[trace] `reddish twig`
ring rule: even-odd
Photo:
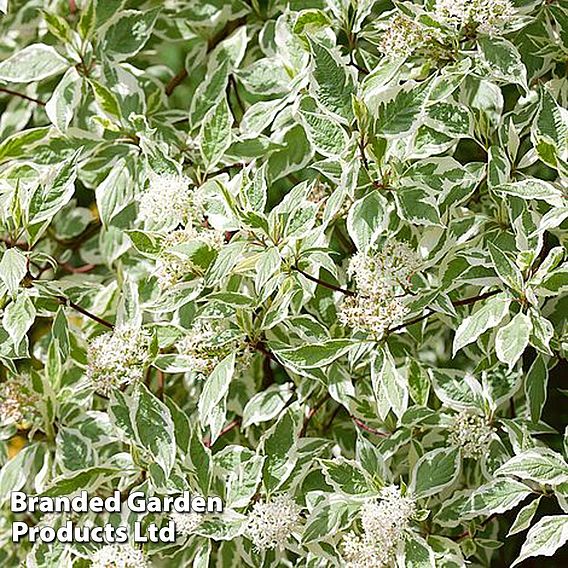
[[[476,531],[485,529],[488,524],[498,516],[496,514],[492,514],[476,528]],[[455,537],[453,537],[453,540],[461,541],[462,540],[468,537],[469,537],[473,536],[469,530],[466,530],[459,535]]]
[[[166,96],[170,97],[176,87],[184,81],[188,76],[188,71],[184,68],[175,75],[168,83],[165,89]]]
[[[91,263],[76,267],[67,262],[58,262],[59,266],[64,270],[71,273],[80,274],[87,273],[95,269],[96,265]]]
[[[219,43],[225,39],[242,24],[246,22],[245,18],[240,18],[236,20],[228,22],[226,26],[218,32],[218,33],[208,40],[206,54],[209,54]],[[170,80],[165,89],[165,93],[169,98],[174,91],[188,76],[188,72],[184,67]]]
[[[309,424],[311,420],[315,415],[323,406],[330,396],[327,392],[320,400],[315,403],[313,407],[311,407],[309,412],[307,416],[305,417],[302,428],[299,434],[299,437],[305,437]]]
[[[161,400],[163,400],[164,394],[164,374],[162,370],[161,369],[157,369],[157,397]]]
[[[224,435],[232,430],[239,425],[241,421],[237,418],[231,422],[226,426],[222,429],[217,438],[217,440]],[[203,440],[203,443],[205,447],[210,448],[212,444],[209,438]]]
[[[389,434],[371,427],[367,425],[359,419],[353,415],[349,415],[354,423],[363,430],[367,432],[381,437],[385,437],[385,438],[389,436]]]
[[[267,349],[263,342],[259,341],[253,344],[252,343],[252,347],[260,353],[261,353],[266,357],[269,359],[279,363],[278,359]]]
[[[486,299],[495,295],[501,292],[501,290],[495,290],[476,296],[466,298],[462,300],[452,301],[452,306],[461,306],[466,305],[473,304],[479,301]]]
[[[80,313],[86,317],[110,329],[114,329],[114,324],[100,317],[93,314],[87,310],[64,296],[57,296],[56,298],[60,303],[69,307]]]
[[[498,294],[502,290],[495,290],[476,296],[469,297],[461,300],[452,301],[452,305],[456,307],[461,306],[473,304]],[[433,310],[429,310],[428,312],[420,316],[418,316],[410,320],[399,325],[389,329],[389,333],[397,331],[420,322],[426,319],[435,313]]]
[[[7,88],[1,87],[0,88],[0,92],[1,92],[14,96],[27,100],[36,104],[40,106],[44,106],[47,104],[46,103],[38,99],[29,96],[23,93],[18,92]]]
[[[331,290],[336,291],[348,296],[354,296],[357,294],[350,290],[342,288],[333,284],[323,281],[307,273],[295,265],[290,268],[296,271],[303,275],[307,279]]]

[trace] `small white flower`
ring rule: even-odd
[[[384,568],[390,560],[389,551],[378,548],[374,543],[367,538],[358,536],[352,531],[346,534],[342,542],[342,551],[345,562],[345,568]]]
[[[389,58],[407,57],[421,44],[425,41],[427,37],[419,24],[413,20],[401,14],[396,14],[387,22],[387,26],[381,37],[379,44],[379,51]]]
[[[203,514],[193,512],[187,513],[182,513],[174,512],[170,514],[170,519],[174,521],[176,528],[176,532],[186,536],[192,535],[203,519]]]
[[[369,501],[364,504],[361,511],[361,524],[366,537],[384,547],[390,544],[394,546],[402,539],[410,521],[416,512],[415,502],[411,498],[402,495],[399,488],[393,485],[381,490],[378,500]]]
[[[39,416],[38,406],[39,401],[39,397],[30,387],[29,382],[26,378],[18,377],[18,379],[12,378],[5,382],[0,384],[0,423],[7,425],[16,425],[21,427],[25,427],[34,422]]]
[[[356,253],[350,261],[347,272],[349,277],[353,279],[357,288],[356,295],[345,298],[340,307],[338,316],[341,324],[356,330],[368,332],[379,339],[389,328],[402,323],[404,316],[409,312],[402,297],[411,276],[419,267],[419,260],[415,252],[406,244],[396,241],[390,241],[380,251]]]
[[[349,277],[353,278],[359,292],[365,295],[371,295],[405,286],[412,275],[418,268],[420,264],[417,254],[405,243],[398,241],[389,241],[380,251],[365,253],[360,252],[353,256],[349,263],[348,272]]]
[[[194,243],[203,244],[214,250],[218,250],[223,246],[224,240],[224,234],[220,231],[205,229],[198,230],[192,227],[174,231],[166,237],[162,251],[156,261],[156,265],[155,274],[159,285],[162,290],[166,289],[176,284],[191,274],[202,274],[203,269],[195,265],[189,257],[183,251],[176,248],[182,245]]]
[[[338,317],[341,324],[352,329],[369,333],[377,338],[381,338],[388,329],[402,323],[404,317],[409,311],[402,298],[383,293],[366,296],[359,294],[355,296],[349,296],[344,299],[339,309]]]
[[[147,331],[137,327],[123,325],[115,328],[112,332],[108,332],[98,336],[89,343],[87,354],[88,360],[87,377],[92,383],[96,391],[103,395],[107,396],[115,389],[141,381],[144,376],[145,367],[148,363],[149,355],[148,351],[151,339],[150,335]]]
[[[437,0],[435,8],[435,16],[445,23],[459,28],[468,26],[483,33],[493,34],[498,32],[515,17],[515,10],[513,5],[510,0]]]
[[[345,563],[345,568],[382,568],[386,567],[391,559],[390,550],[381,549],[374,543],[366,537],[357,536],[354,532],[351,531],[344,536],[341,547]]]
[[[273,497],[269,502],[256,502],[248,516],[246,533],[257,549],[262,550],[278,548],[282,550],[292,533],[300,528],[300,515],[301,509],[288,494],[284,494]]]
[[[363,530],[363,536],[358,536],[351,532],[344,537],[342,544],[342,552],[349,568],[383,568],[390,564],[395,556],[398,545],[404,540],[409,523],[415,514],[416,508],[414,500],[407,496],[403,496],[399,488],[394,485],[382,488],[377,499],[365,503],[361,509],[361,526]]]
[[[224,340],[222,335],[225,331],[220,322],[216,322],[204,319],[200,319],[195,322],[189,331],[187,335],[180,339],[177,345],[178,352],[186,357],[190,366],[194,372],[204,375],[209,375],[220,361],[235,348],[234,342]]]
[[[149,564],[143,552],[133,547],[129,544],[114,544],[104,546],[95,553],[92,558],[92,568],[147,568]]]
[[[464,410],[454,416],[448,440],[451,445],[459,447],[464,458],[479,459],[488,452],[491,442],[494,437],[495,431],[486,417],[470,411]]]
[[[149,186],[142,195],[139,202],[139,217],[149,228],[166,230],[175,228],[180,225],[186,226],[191,224],[191,220],[195,215],[195,206],[189,178],[182,175],[167,173],[158,174],[151,172],[149,176]]]
[[[181,281],[188,275],[193,273],[195,268],[192,262],[187,259],[171,253],[166,253],[157,258],[154,273],[157,279],[158,285],[161,290],[166,290],[177,284]]]

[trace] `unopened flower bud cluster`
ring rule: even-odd
[[[435,20],[457,29],[466,29],[472,33],[497,34],[515,17],[515,10],[510,0],[437,0],[433,15]],[[446,53],[443,36],[440,31],[423,25],[419,21],[397,12],[385,25],[378,44],[379,51],[391,59],[405,58],[418,51],[427,56],[438,58]]]
[[[250,352],[246,345],[235,337],[232,331],[228,329],[224,322],[218,318],[206,319],[202,318],[195,321],[188,333],[178,341],[177,346],[178,352],[187,358],[188,365],[197,374],[206,376],[210,374],[220,361],[232,352],[237,352],[242,363],[250,357]]]
[[[203,271],[201,267],[197,266],[182,249],[183,245],[192,243],[203,244],[213,250],[219,250],[224,242],[224,234],[220,231],[204,228],[199,230],[193,227],[189,227],[173,231],[165,239],[162,251],[156,261],[155,275],[161,289],[166,289],[178,283],[191,274],[201,275]]]
[[[362,506],[360,516],[362,535],[358,535],[351,531],[344,538],[342,545],[343,554],[346,568],[383,568],[392,563],[399,545],[404,539],[412,519],[417,511],[413,499],[407,496],[403,496],[399,488],[393,485],[382,489],[377,499],[367,502]]]
[[[378,338],[382,337],[389,328],[401,323],[408,310],[403,297],[410,278],[419,266],[419,260],[415,252],[406,244],[396,241],[390,241],[381,251],[356,254],[349,263],[348,276],[354,280],[357,288],[357,295],[345,297],[340,308],[339,317],[341,323],[356,330],[367,332]]]
[[[16,378],[12,378],[0,384],[0,424],[7,425],[14,425],[20,428],[26,428],[36,421],[39,416],[38,404],[39,402],[39,396],[32,390],[28,380],[21,377]]]
[[[165,290],[180,282],[190,275],[202,276],[203,268],[197,265],[184,250],[184,245],[204,245],[217,252],[224,243],[224,233],[210,228],[206,227],[203,204],[198,192],[191,187],[191,180],[181,174],[150,172],[148,186],[139,199],[139,219],[143,222],[146,229],[165,233],[165,239],[160,253],[157,258],[154,272],[160,289]]]
[[[284,548],[290,536],[301,528],[301,507],[287,494],[280,494],[267,501],[255,503],[248,517],[246,531],[247,536],[258,550],[277,549]]]
[[[453,419],[448,440],[451,445],[459,447],[464,458],[479,459],[488,452],[490,444],[494,437],[495,431],[486,417],[476,413],[468,411],[460,411]]]
[[[139,382],[143,379],[145,370],[149,360],[149,348],[151,340],[151,336],[149,332],[141,328],[128,325],[116,326],[113,331],[102,334],[93,339],[89,344],[87,352],[88,359],[87,378],[98,393],[107,396],[115,389]]]

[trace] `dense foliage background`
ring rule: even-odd
[[[555,0],[287,0],[49,1],[3,0],[0,41],[0,366],[1,471],[0,564],[35,567],[247,566],[354,567],[566,566],[561,548],[568,539],[568,471],[563,362],[568,350],[568,265],[566,261],[568,152],[568,6]],[[35,495],[72,495],[82,489],[101,496],[140,489],[150,496],[183,492],[222,496],[227,508],[222,515],[13,515],[8,508],[9,491],[19,489]],[[12,520],[40,526],[166,522],[172,517],[179,528],[175,545],[11,544]]]

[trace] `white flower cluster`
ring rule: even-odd
[[[390,292],[398,287],[404,287],[412,275],[419,267],[419,260],[414,250],[405,243],[398,241],[389,241],[382,250],[374,254],[358,253],[351,259],[348,269],[348,276],[353,278],[360,293],[370,296],[386,290]]]
[[[286,494],[281,494],[268,501],[255,503],[248,517],[246,532],[248,536],[258,550],[275,549],[282,549],[292,533],[300,528],[300,517],[301,507],[296,504],[292,497]]]
[[[12,378],[5,382],[0,384],[0,424],[7,425],[15,425],[22,428],[25,428],[34,422],[39,416],[39,412],[37,407],[39,400],[39,396],[31,390],[29,383],[26,379],[20,377],[17,383],[16,379]]]
[[[397,14],[388,22],[388,26],[381,36],[379,44],[379,51],[389,58],[400,58],[407,57],[420,45],[427,41],[427,36],[420,25],[413,20],[401,14]]]
[[[449,443],[460,448],[464,458],[479,459],[488,452],[490,444],[494,436],[495,431],[486,417],[476,413],[464,410],[454,416],[448,439]]]
[[[193,191],[190,188],[190,179],[182,175],[167,173],[158,174],[151,172],[149,176],[149,186],[139,199],[139,217],[149,228],[170,230],[180,225],[186,226],[191,224],[192,219],[196,213]]]
[[[149,564],[143,552],[133,547],[129,544],[114,544],[104,546],[95,553],[92,558],[92,568],[147,568]]]
[[[362,331],[370,333],[377,338],[382,337],[387,330],[392,327],[402,323],[404,316],[408,313],[408,309],[401,298],[392,296],[387,294],[377,294],[371,297],[358,294],[356,296],[346,297],[341,304],[339,315],[339,320],[342,325],[346,326],[358,331]]]
[[[194,264],[190,258],[183,252],[175,249],[180,245],[194,243],[203,244],[214,250],[219,250],[222,246],[224,242],[224,234],[220,231],[208,229],[198,230],[190,226],[186,228],[173,231],[165,238],[162,251],[157,259],[155,273],[159,285],[162,290],[170,287],[176,284],[189,274],[201,274],[202,270]]]
[[[382,568],[388,565],[393,559],[399,544],[404,538],[410,522],[416,511],[415,503],[411,498],[402,495],[400,489],[393,485],[382,489],[377,499],[364,504],[361,510],[361,524],[363,532],[361,537],[352,532],[347,534],[342,544],[344,558],[346,562],[346,568]]]
[[[176,532],[187,536],[192,535],[203,519],[203,514],[193,512],[189,513],[180,513],[174,512],[170,514],[170,519],[174,521],[176,528]]]
[[[345,560],[345,568],[384,568],[388,564],[390,557],[387,550],[380,549],[371,541],[363,537],[358,536],[352,532],[348,532],[342,544],[343,552],[343,556]]]
[[[142,381],[149,356],[149,348],[151,337],[147,331],[138,327],[123,325],[115,328],[112,332],[108,332],[98,336],[89,343],[87,354],[88,360],[87,377],[92,383],[96,391],[107,397],[114,389]]]
[[[443,22],[450,25],[461,28],[470,26],[473,30],[488,34],[494,34],[498,32],[515,17],[515,11],[513,5],[510,0],[437,0],[435,8],[435,16]]]
[[[209,375],[220,361],[232,351],[238,348],[235,341],[227,340],[224,336],[226,331],[221,322],[216,320],[202,319],[198,319],[193,325],[186,336],[180,339],[177,345],[178,352],[183,356],[187,357],[189,365],[195,373],[203,375]]]
[[[419,262],[417,255],[408,245],[397,241],[391,241],[378,253],[358,253],[351,259],[348,269],[348,274],[355,282],[357,289],[357,295],[345,297],[340,308],[339,319],[342,324],[357,330],[369,332],[379,339],[390,327],[401,323],[408,310],[402,297],[411,276],[418,268]]]

